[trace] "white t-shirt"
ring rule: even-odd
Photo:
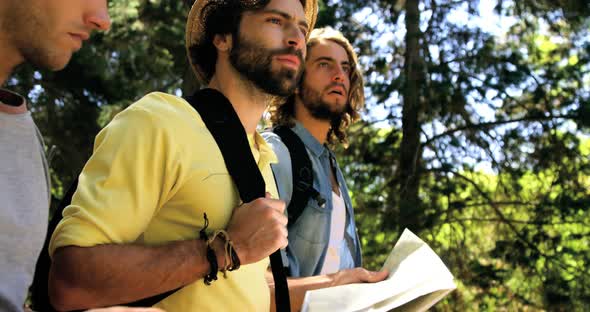
[[[331,226],[329,242],[323,266],[320,274],[331,274],[339,271],[340,265],[340,255],[342,246],[344,239],[344,232],[346,220],[346,209],[344,199],[339,195],[332,191],[332,198],[333,208],[331,218]]]
[[[49,188],[47,165],[44,156],[44,151],[38,131],[22,97],[0,88],[0,249],[0,311],[7,312],[22,311],[28,288],[31,283],[36,261],[43,244],[47,228],[49,201]]]

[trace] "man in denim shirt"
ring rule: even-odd
[[[302,81],[295,94],[283,104],[271,108],[271,119],[274,126],[279,125],[288,126],[304,143],[313,168],[313,187],[319,195],[310,199],[295,223],[289,225],[289,244],[286,250],[291,277],[303,277],[325,275],[331,286],[359,282],[374,282],[382,280],[387,276],[387,272],[371,272],[361,268],[361,250],[354,220],[353,209],[344,178],[333,153],[327,144],[347,144],[345,129],[360,117],[358,111],[364,106],[363,80],[357,64],[357,57],[348,40],[339,32],[330,28],[313,30],[307,45],[308,52]],[[276,133],[267,132],[263,134],[277,155],[279,163],[272,166],[281,199],[289,205],[293,192],[293,183],[290,152]]]

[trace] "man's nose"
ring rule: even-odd
[[[90,6],[84,18],[85,24],[89,26],[91,29],[95,29],[105,31],[109,29],[111,24],[110,16],[109,15],[106,0],[91,1]]]
[[[297,50],[301,50],[304,54],[303,56],[305,57],[305,51],[306,53],[305,46],[306,48],[305,41],[306,39],[302,32],[301,32],[297,26],[293,25],[287,30],[286,42],[289,47],[293,47],[297,49]]]
[[[335,66],[335,67],[332,79],[335,81],[340,82],[344,81],[345,77],[346,77],[346,73],[343,69],[343,68],[339,66]]]

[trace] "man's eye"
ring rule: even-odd
[[[267,21],[274,24],[281,25],[282,23],[282,21],[280,19],[276,18],[269,18]]]
[[[324,68],[325,68],[329,67],[329,63],[325,62],[321,62],[320,64],[319,62],[319,67]]]
[[[303,28],[300,28],[300,30],[304,37],[306,37],[308,32],[307,29]]]
[[[350,67],[343,67],[343,72],[348,73],[346,74],[350,73],[351,69]]]

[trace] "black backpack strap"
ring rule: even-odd
[[[276,126],[273,130],[281,139],[289,151],[291,159],[293,186],[292,194],[290,202],[287,208],[289,221],[288,225],[294,225],[306,206],[310,198],[316,198],[321,205],[323,200],[318,193],[313,187],[313,167],[304,144],[297,134],[294,133],[291,128],[284,126]]]
[[[223,156],[225,164],[237,187],[242,201],[246,203],[265,196],[266,190],[265,183],[251,151],[246,132],[237,114],[228,99],[221,93],[212,89],[202,89],[186,100],[199,112],[205,124],[213,136]],[[270,257],[271,267],[275,284],[275,301],[277,311],[290,311],[290,302],[288,288],[280,251],[276,250]]]

